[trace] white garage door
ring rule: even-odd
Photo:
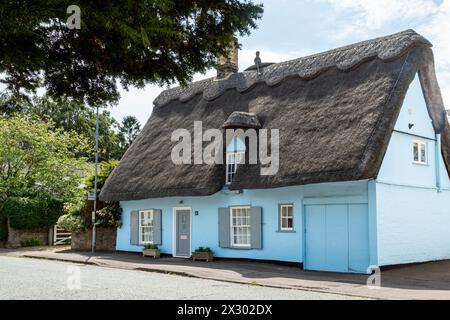
[[[318,205],[305,205],[305,228],[306,232],[305,241],[305,259],[304,263],[305,269],[342,272],[366,272],[369,262],[368,216],[367,204],[322,204]]]

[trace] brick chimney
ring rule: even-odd
[[[234,42],[229,46],[227,56],[222,56],[218,58],[217,74],[216,79],[222,79],[227,78],[230,74],[238,72],[238,43],[236,38],[234,38]]]

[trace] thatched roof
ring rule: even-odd
[[[259,76],[255,69],[234,74],[223,80],[210,79],[194,82],[187,86],[166,90],[157,97],[152,115],[143,129],[104,186],[100,197],[104,200],[128,200],[172,196],[191,196],[210,195],[220,190],[224,186],[225,170],[224,165],[175,165],[171,160],[171,149],[177,143],[170,140],[174,129],[183,128],[193,133],[193,121],[203,121],[203,130],[211,128],[219,129],[236,112],[254,114],[264,129],[279,129],[280,141],[280,164],[278,174],[271,176],[260,176],[260,165],[240,165],[230,189],[269,188],[322,182],[345,181],[375,178],[378,172],[404,98],[410,83],[418,71],[424,90],[428,109],[436,132],[442,134],[443,153],[447,166],[450,162],[450,132],[434,71],[434,63],[429,41],[411,30],[359,43],[310,56],[266,66]]]

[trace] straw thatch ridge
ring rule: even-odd
[[[396,34],[365,41],[321,53],[279,63],[269,65],[262,69],[259,75],[256,68],[233,74],[225,79],[219,79],[211,78],[193,83],[186,87],[177,87],[162,92],[154,101],[155,106],[163,106],[172,101],[178,99],[183,102],[189,100],[197,94],[202,93],[205,100],[213,100],[229,89],[235,89],[241,92],[246,91],[257,83],[265,82],[268,86],[274,86],[287,77],[295,75],[305,80],[311,79],[318,76],[333,66],[341,71],[348,71],[355,68],[360,64],[369,59],[378,58],[383,61],[389,61],[397,58],[402,55],[413,46],[430,47],[431,43],[426,39],[412,30],[407,30]]]
[[[215,81],[214,92],[218,82],[223,90],[215,91],[214,99],[209,99],[208,86],[202,91],[197,90],[210,80],[193,83],[187,88],[172,90],[161,94],[149,120],[105,184],[100,195],[102,200],[133,200],[149,198],[175,196],[200,196],[213,194],[223,188],[225,175],[225,165],[192,164],[188,165],[175,165],[171,159],[171,150],[178,142],[171,140],[172,131],[179,128],[187,129],[193,138],[193,121],[202,121],[203,129],[220,129],[233,113],[238,112],[255,115],[264,129],[278,129],[280,138],[279,152],[280,160],[278,173],[271,176],[261,176],[260,165],[240,165],[230,188],[235,189],[270,188],[321,182],[346,181],[376,178],[407,90],[415,75],[419,72],[425,95],[429,94],[427,105],[436,133],[442,132],[442,151],[447,167],[450,162],[450,135],[447,120],[443,119],[440,93],[436,85],[431,51],[428,41],[410,30],[393,36],[356,44],[354,49],[350,46],[314,56],[309,63],[310,70],[316,70],[314,77],[302,78],[294,65],[305,62],[301,59],[269,66],[263,69],[279,67],[283,70],[297,70],[293,73],[288,72],[273,86],[274,77],[266,77],[264,81],[256,81],[246,90],[241,91],[235,79]],[[342,52],[346,52],[349,69],[330,65],[330,55],[335,55],[335,62]],[[351,57],[347,52],[358,52],[358,57]],[[373,47],[384,48],[375,54]]]

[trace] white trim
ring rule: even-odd
[[[367,204],[368,202],[368,196],[366,195],[355,196],[357,195],[353,196],[331,197],[309,198],[304,198],[303,200],[303,204],[305,205],[326,204],[348,204],[346,203],[355,204]]]
[[[231,152],[226,152],[226,162],[225,160],[226,174],[225,181],[226,185],[232,184],[231,183],[232,181],[228,178],[230,171],[229,173],[228,165],[230,164],[228,160],[229,156],[233,155],[234,162],[232,164],[234,164],[234,170],[233,175],[236,173],[238,164],[241,163],[243,157],[245,157],[245,152],[243,151],[235,151]],[[238,162],[236,162],[236,155],[240,154],[240,161]]]
[[[379,184],[387,185],[392,186],[410,188],[423,189],[432,190],[436,190],[436,186],[434,185],[428,185],[410,184],[404,183],[386,180],[375,180],[376,183]],[[450,188],[441,188],[441,190],[450,191]]]
[[[173,207],[173,221],[172,226],[173,224],[172,237],[172,255],[173,257],[186,258],[190,258],[192,254],[192,223],[193,225],[192,216],[192,208],[190,207]],[[190,214],[190,235],[189,256],[178,256],[176,253],[176,227],[177,219],[176,214],[177,210],[189,210]]]
[[[149,212],[151,213],[152,227],[152,238],[153,240],[154,232],[154,209],[144,209],[138,211],[138,237],[139,237],[138,241],[138,245],[143,246],[144,246],[147,244],[153,244],[154,242],[154,240],[150,241],[142,241],[142,233],[141,214],[143,212]]]
[[[280,204],[280,217],[279,215],[280,222],[279,220],[280,226],[280,230],[283,231],[293,231],[294,229],[294,208],[293,204]],[[283,227],[283,207],[292,208],[291,213],[292,211],[291,221],[292,219],[292,227]],[[289,215],[284,218],[289,219]]]
[[[412,148],[413,161],[411,162],[414,164],[424,165],[428,165],[428,149],[427,142],[422,140],[417,139],[413,139],[411,144]],[[418,148],[418,161],[414,160],[414,145],[417,144]],[[421,161],[421,152],[423,146],[425,150],[425,162]]]
[[[251,220],[250,222],[250,243],[248,244],[235,244],[234,241],[234,237],[233,218],[233,209],[249,209],[250,219],[251,219],[251,206],[232,206],[228,209],[230,210],[230,215],[229,213],[230,219],[230,244],[231,248],[251,248]]]

